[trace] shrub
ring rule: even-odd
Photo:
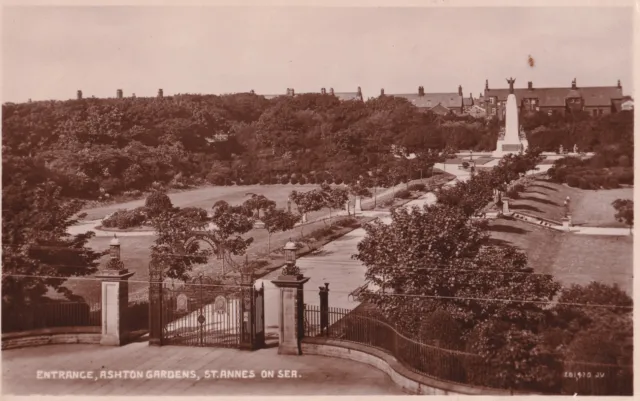
[[[615,189],[620,187],[619,183],[618,182],[618,177],[613,175],[605,178],[603,185],[604,189]]]
[[[159,191],[155,191],[146,198],[145,205],[150,216],[155,216],[162,212],[169,210],[173,207],[172,203],[170,199],[167,194]]]
[[[336,177],[333,183],[337,185],[339,185],[343,183],[344,182],[343,179],[338,177],[337,179]]]
[[[350,227],[359,226],[360,224],[358,220],[352,217],[347,217],[349,218],[343,218],[336,221],[331,225],[334,225],[340,227]]]
[[[621,155],[618,159],[618,165],[622,167],[628,167],[631,165],[629,157],[626,155]]]
[[[293,176],[291,179],[291,184],[295,185],[299,183],[299,179],[297,177]]]
[[[305,176],[301,176],[299,180],[299,184],[303,185],[307,183],[307,178]]]
[[[417,184],[413,184],[409,185],[409,191],[423,191],[426,189],[426,185],[422,183],[415,183]]]
[[[102,221],[102,226],[109,228],[127,229],[128,228],[142,226],[148,218],[148,212],[145,206],[131,210],[127,210],[125,209],[117,211]]]
[[[469,167],[470,164],[469,163],[465,161],[466,162],[464,162],[461,164],[464,169],[470,168]]]
[[[411,193],[407,190],[403,189],[398,191],[395,193],[395,198],[403,199],[407,199],[411,198]]]
[[[316,184],[317,182],[316,177],[312,175],[308,178],[308,183],[311,184]]]
[[[580,178],[574,175],[570,175],[566,177],[566,182],[569,186],[574,187],[578,187],[580,183]]]
[[[310,234],[309,232],[308,236],[311,237],[318,239],[330,236],[333,232],[333,227],[329,226],[325,226],[327,227],[323,227],[313,230]]]
[[[280,183],[283,184],[288,184],[290,180],[291,179],[287,176],[282,176],[280,179]]]
[[[628,170],[623,172],[618,175],[618,179],[619,183],[624,184],[633,185],[634,181],[634,175],[633,170]]]
[[[585,178],[579,178],[578,185],[578,186],[580,189],[584,189],[586,190],[591,189],[591,183]]]
[[[517,184],[510,188],[507,192],[507,196],[513,199],[517,199],[521,196],[518,195],[523,191],[524,191],[525,187],[523,184]]]
[[[386,207],[393,205],[394,201],[393,197],[388,199],[386,199],[378,203],[381,205],[379,206]]]

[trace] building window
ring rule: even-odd
[[[496,102],[496,97],[490,97],[490,102],[491,104],[495,104]]]
[[[593,109],[592,112],[592,113],[594,117],[597,116],[597,109]]]
[[[498,111],[494,108],[491,109],[491,114],[494,115],[496,115],[496,111]]]
[[[553,112],[554,111],[550,110],[546,113],[550,116],[552,116]]]
[[[598,110],[599,115],[603,115],[603,110],[601,109]]]

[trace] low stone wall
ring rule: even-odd
[[[87,327],[65,327],[42,329],[20,332],[2,334],[2,343],[1,350],[55,344],[99,344],[101,337],[101,326],[89,326]]]
[[[393,356],[379,349],[360,344],[332,339],[311,337],[302,339],[302,354],[326,356],[346,359],[367,364],[387,373],[391,379],[407,393],[418,395],[510,395],[510,391],[504,390],[476,387],[439,380],[421,375],[411,371],[404,366]]]
[[[542,218],[532,216],[518,212],[513,212],[512,217],[518,220],[537,225],[543,227],[556,230],[563,230],[561,222],[557,222],[549,220]]]

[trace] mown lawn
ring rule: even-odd
[[[618,188],[620,189],[600,190],[596,191],[590,190],[583,190],[581,191],[587,193],[577,202],[573,211],[573,218],[574,224],[589,226],[604,227],[625,227],[625,225],[615,220],[614,216],[615,212],[611,203],[617,199],[633,199],[633,188]]]
[[[181,207],[200,207],[208,210],[212,207],[214,203],[220,200],[224,200],[231,204],[240,204],[250,197],[252,193],[261,194],[276,202],[278,208],[286,207],[288,197],[293,190],[305,192],[319,187],[311,184],[301,185],[281,184],[281,185],[226,186],[212,186],[168,194],[174,206]],[[83,210],[87,215],[86,220],[91,220],[100,219],[111,213],[121,209],[133,209],[144,205],[146,199],[141,199],[132,201]]]
[[[523,222],[507,219],[497,219],[490,222],[490,232],[493,243],[498,244],[511,244],[523,250],[528,256],[530,265],[538,272],[553,274],[557,280],[565,285],[574,284],[587,284],[592,281],[598,281],[608,284],[617,283],[623,290],[632,296],[633,282],[633,241],[632,237],[578,235],[554,231],[534,226]]]
[[[633,199],[633,188],[625,188],[606,190],[584,190],[542,180],[538,180],[524,190],[517,199],[511,199],[510,208],[515,211],[520,211],[548,219],[559,221],[564,216],[564,201],[568,195],[570,199],[570,211],[572,215],[574,225],[606,227],[624,227],[624,224],[617,222],[614,217],[614,210],[611,204],[615,199],[622,198]]]

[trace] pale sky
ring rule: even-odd
[[[418,86],[424,86],[426,92],[455,92],[460,84],[466,97],[471,91],[476,97],[484,88],[485,79],[489,79],[490,87],[507,87],[506,77],[516,77],[516,87],[525,87],[530,80],[536,86],[569,86],[572,79],[577,78],[578,86],[607,86],[622,81],[625,94],[632,94],[632,62],[633,8],[365,8],[241,7],[148,7],[4,7],[2,32],[3,102],[75,98],[78,88],[87,97],[115,97],[116,89],[122,88],[125,96],[155,96],[159,87],[168,95],[179,93],[222,93],[254,91],[263,94],[281,94],[291,87],[300,92],[334,88],[336,92],[355,91],[360,86],[365,97],[377,96],[383,87],[388,94],[417,92]],[[536,60],[535,67],[529,67],[527,61],[529,54]]]

